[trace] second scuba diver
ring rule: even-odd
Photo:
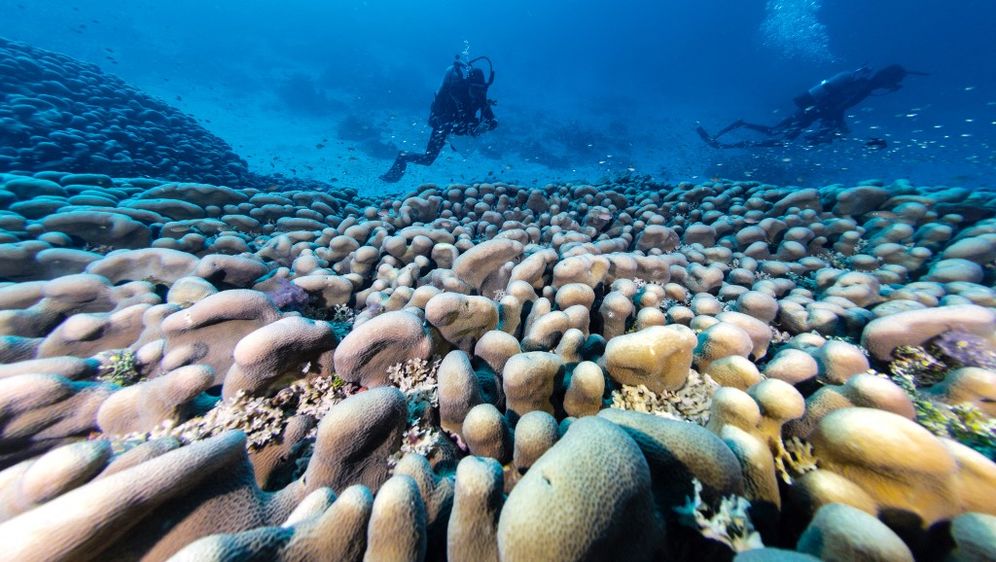
[[[737,120],[713,135],[708,134],[700,125],[696,131],[706,143],[715,148],[739,148],[783,146],[801,137],[808,144],[830,143],[838,136],[849,133],[845,120],[846,111],[878,92],[887,93],[894,92],[901,88],[901,82],[907,75],[924,73],[910,71],[894,63],[874,73],[867,67],[862,67],[852,72],[842,72],[818,84],[795,98],[796,112],[772,126]],[[741,127],[760,133],[762,138],[722,144],[718,138]]]

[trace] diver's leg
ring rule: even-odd
[[[707,131],[700,125],[695,130],[705,143],[714,148],[720,148],[720,145],[713,136],[709,135]]]
[[[380,179],[385,182],[394,183],[400,180],[406,170],[407,164],[412,157],[408,152],[403,151],[399,153],[390,169],[384,174],[380,176]]]
[[[431,135],[425,152],[420,154],[404,151],[399,154],[391,168],[384,175],[380,176],[381,181],[392,183],[399,181],[404,174],[409,163],[424,165],[431,165],[438,156],[445,144],[445,140],[448,133],[443,129],[434,129]]]
[[[740,128],[746,128],[763,134],[769,137],[773,137],[777,136],[778,132],[775,127],[764,125],[751,123],[741,120],[737,120],[729,125],[713,136],[710,136],[700,125],[697,129],[698,134],[706,143],[715,148],[740,148],[763,147],[779,146],[783,144],[782,140],[774,138],[758,140],[748,140],[731,143],[722,143],[717,140],[719,137],[733,130]]]
[[[757,140],[747,140],[730,143],[721,143],[717,141],[713,141],[713,146],[716,148],[726,149],[739,148],[753,148],[776,147],[784,146],[785,142],[784,140],[773,137]]]
[[[418,155],[414,155],[410,161],[413,163],[428,166],[432,164],[441,152],[445,144],[446,139],[448,135],[448,129],[442,128],[437,128],[432,131],[425,153]]]
[[[746,122],[741,122],[741,126],[750,130],[762,133],[763,134],[769,136],[775,135],[776,131],[774,127],[765,125],[757,124]]]
[[[720,137],[731,131],[747,125],[742,119],[738,119],[726,127],[720,130],[713,138],[715,139]]]

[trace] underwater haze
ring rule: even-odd
[[[996,561],[996,83],[995,0],[614,0],[463,2],[436,0],[0,0],[0,561],[132,561],[704,562],[812,560]]]
[[[393,187],[378,180],[399,150],[422,150],[429,136],[428,109],[444,71],[457,53],[491,57],[497,76],[488,96],[496,100],[497,130],[477,137],[452,137],[433,167],[411,166],[401,185],[495,178],[527,184],[645,174],[664,180],[693,180],[714,177],[814,186],[872,178],[907,178],[920,183],[971,186],[989,185],[996,160],[996,51],[990,33],[996,5],[988,1],[817,0],[587,1],[571,2],[323,1],[54,1],[0,0],[0,36],[88,61],[197,118],[204,127],[227,141],[254,171],[315,179],[373,194]],[[875,69],[893,63],[930,75],[907,77],[900,91],[867,99],[847,112],[850,132],[830,144],[724,150],[707,147],[694,132],[698,122],[711,132],[738,118],[772,124],[793,110],[792,98],[838,72],[868,65]]]

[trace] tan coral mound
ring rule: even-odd
[[[377,203],[350,192],[280,191],[41,171],[33,177],[0,173],[0,539],[11,559],[278,560],[518,560],[879,559],[989,559],[996,492],[996,424],[992,417],[996,300],[993,268],[996,204],[974,192],[914,187],[906,181],[801,189],[749,182],[552,184],[539,189],[499,183],[423,187]]]

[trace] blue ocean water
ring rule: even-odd
[[[760,0],[530,2],[362,1],[287,0],[63,1],[0,0],[0,36],[86,60],[188,113],[230,144],[256,171],[316,179],[373,193],[396,188],[378,181],[398,150],[421,150],[429,136],[428,109],[444,71],[456,54],[487,55],[494,63],[497,78],[488,95],[497,100],[498,129],[476,138],[454,137],[432,168],[412,166],[400,186],[495,178],[527,184],[642,174],[669,181],[720,177],[812,186],[876,178],[908,178],[917,184],[991,186],[996,156],[996,49],[990,35],[996,4],[987,0],[940,1]],[[713,131],[738,118],[773,124],[793,110],[792,98],[827,77],[865,65],[879,68],[893,62],[930,75],[908,77],[899,91],[866,99],[847,114],[850,132],[830,145],[718,150],[706,146],[694,132],[698,123]]]

